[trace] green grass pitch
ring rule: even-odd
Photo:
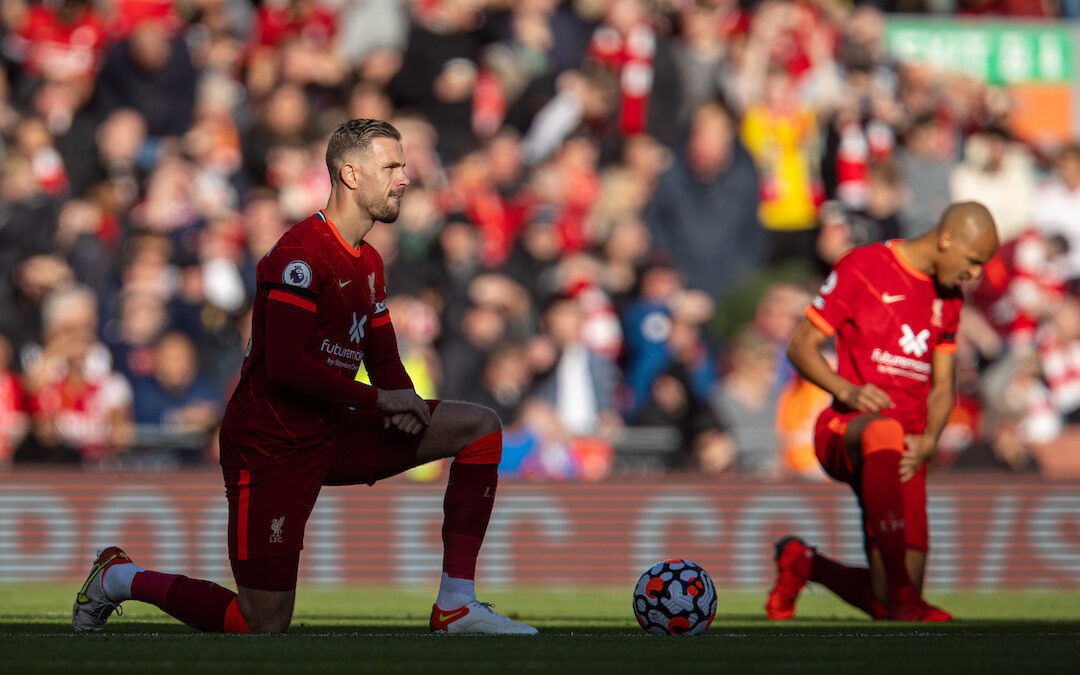
[[[721,589],[717,618],[705,635],[687,638],[645,636],[630,614],[630,588],[591,590],[516,589],[482,594],[501,611],[539,627],[539,637],[477,637],[429,635],[426,626],[433,594],[376,588],[301,587],[292,629],[286,636],[201,634],[177,623],[150,606],[131,601],[100,635],[72,635],[69,613],[78,584],[0,584],[0,673],[444,673],[647,673],[655,675],[686,673],[947,673],[1080,673],[1080,592],[928,594],[928,598],[953,612],[959,619],[951,624],[872,623],[821,589],[809,588],[800,599],[798,620],[772,623],[764,619],[764,594]]]

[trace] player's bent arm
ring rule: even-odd
[[[425,402],[415,392],[413,384],[401,361],[395,331],[387,316],[387,322],[373,326],[365,353],[364,362],[372,383],[379,389],[376,407],[388,414],[387,423],[409,433],[416,433],[430,422],[430,410]]]
[[[900,460],[899,468],[901,481],[906,482],[915,476],[923,464],[934,456],[937,450],[937,443],[941,433],[946,425],[952,410],[955,390],[954,356],[952,352],[935,350],[932,355],[931,388],[926,401],[926,425],[921,435],[905,435],[905,447]]]
[[[398,349],[396,334],[391,321],[372,328],[364,357],[364,363],[373,385],[381,389],[414,389],[413,384],[402,363]]]
[[[376,405],[378,393],[374,387],[344,377],[305,353],[304,346],[314,327],[314,315],[311,311],[287,302],[268,299],[266,307],[266,368],[269,379],[277,384],[288,387],[292,390],[313,398],[359,407],[370,408]]]
[[[794,368],[806,379],[832,395],[840,402],[855,410],[874,412],[890,407],[892,403],[887,394],[871,384],[859,386],[836,373],[822,354],[822,349],[829,336],[805,317],[796,330],[789,343],[787,355]]]
[[[937,441],[945,427],[951,414],[953,407],[955,395],[955,354],[950,351],[942,351],[934,350],[932,358],[931,388],[927,396],[927,422],[923,435],[928,437],[933,441],[935,448]]]

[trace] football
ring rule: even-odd
[[[706,630],[713,620],[717,605],[717,598],[714,584],[705,570],[689,560],[675,558],[656,563],[643,573],[636,584],[633,601],[634,613],[639,623],[646,632],[655,635],[697,635]]]

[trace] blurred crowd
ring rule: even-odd
[[[422,396],[472,400],[495,408],[507,428],[503,471],[524,477],[597,479],[616,471],[675,471],[818,480],[809,429],[829,396],[795,376],[784,356],[786,342],[831,263],[855,245],[925,232],[951,200],[978,199],[991,207],[1006,243],[969,295],[958,354],[960,397],[937,460],[938,470],[1048,471],[1080,417],[1080,145],[1024,143],[1009,131],[1009,93],[927,65],[898,62],[885,47],[886,11],[1076,17],[1080,1],[883,0],[852,5],[838,0],[82,0],[0,0],[0,463],[66,462],[103,470],[158,470],[216,462],[216,430],[248,340],[255,264],[290,226],[323,206],[330,187],[324,161],[326,138],[343,119],[365,117],[391,120],[402,133],[411,185],[396,224],[380,224],[367,236],[386,262],[391,311],[405,365]]]

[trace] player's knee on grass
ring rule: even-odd
[[[268,591],[246,588],[239,585],[238,592],[240,609],[251,633],[284,633],[290,625],[295,599],[295,591]]]
[[[863,430],[860,437],[861,452],[864,457],[877,452],[888,451],[899,453],[903,451],[904,437],[904,431],[902,425],[895,419],[884,417],[880,417],[870,421]]]

